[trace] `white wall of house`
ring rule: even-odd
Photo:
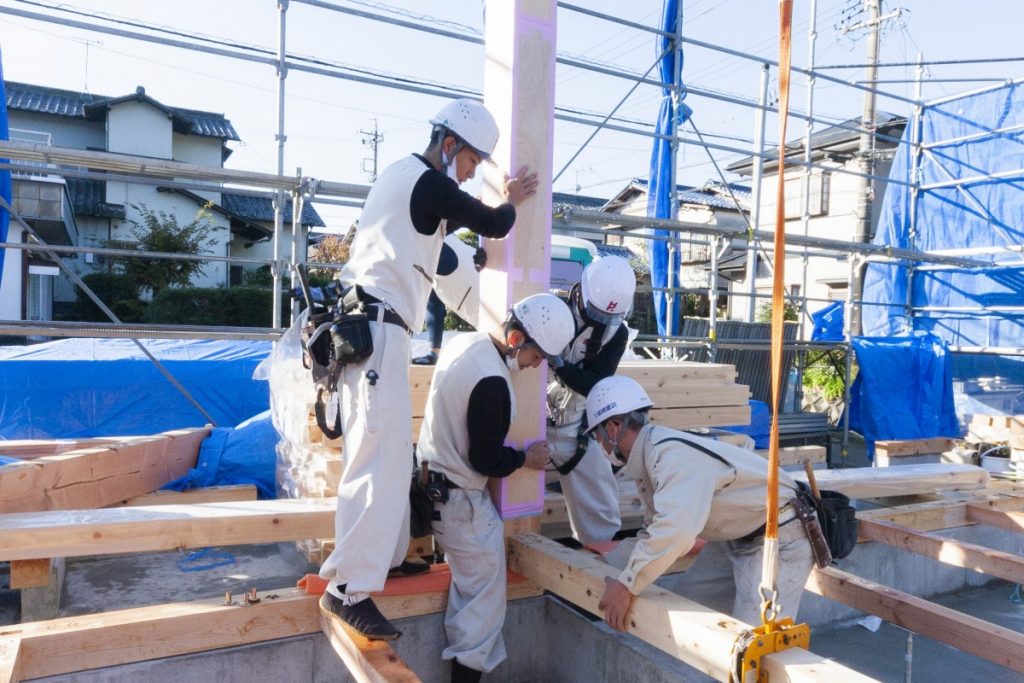
[[[231,256],[239,258],[269,260],[273,259],[273,243],[272,238],[262,241],[254,241],[237,235],[231,246]],[[285,221],[281,242],[281,252],[283,258],[290,259],[292,246],[291,222]],[[297,256],[299,262],[306,262],[307,256],[305,245],[305,239],[308,229],[303,226],[301,234]],[[259,225],[273,231],[273,222],[258,222]],[[244,264],[244,270],[255,270],[261,266],[253,264]]]
[[[54,146],[82,149],[106,149],[106,133],[104,121],[87,121],[83,119],[14,110],[8,110],[9,128],[49,133]]]
[[[23,255],[22,250],[6,249],[4,256],[3,271],[0,277],[0,319],[9,320],[18,320],[22,319],[23,283],[22,273]],[[8,229],[7,242],[18,243],[23,241],[24,231],[12,220]]]
[[[172,151],[174,160],[203,167],[216,168],[221,168],[223,161],[223,143],[221,139],[217,138],[189,135],[172,132]],[[220,193],[195,191],[199,195],[215,203],[221,203]]]

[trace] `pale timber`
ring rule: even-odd
[[[871,498],[887,496],[933,493],[939,491],[984,489],[989,479],[987,471],[982,468],[970,465],[950,464],[926,464],[922,465],[909,465],[891,468],[865,468],[825,470],[815,474],[819,488],[840,492],[851,498]],[[806,475],[801,472],[793,472],[794,478],[806,481]]]
[[[33,588],[48,585],[50,578],[53,559],[44,558],[42,559],[18,560],[10,562],[10,571],[9,588],[14,589]]]
[[[0,683],[17,683],[23,679],[21,661],[22,663],[21,650],[21,638],[17,636],[0,636]]]
[[[960,567],[1019,583],[1024,583],[1024,558],[1002,551],[959,540],[945,538],[935,533],[920,531],[883,521],[860,520],[860,537],[928,557],[949,565]]]
[[[703,673],[721,681],[728,681],[731,667],[730,653],[737,637],[748,629],[748,625],[652,584],[634,599],[629,617],[628,632],[675,657]],[[603,593],[606,577],[615,578],[620,572],[594,556],[567,548],[540,536],[527,534],[509,538],[509,568],[545,589],[596,615],[601,615],[598,604]],[[770,660],[778,655],[768,655],[765,665],[781,673],[772,681],[866,681],[873,680],[841,665],[808,652],[794,664],[793,678],[789,675],[790,665],[786,657],[776,664]]]
[[[419,683],[420,679],[402,660],[388,642],[370,640],[354,631],[337,620],[320,615],[321,628],[339,657],[345,664],[352,678],[358,683]]]
[[[144,507],[119,507],[96,510],[57,511],[0,515],[0,561],[91,555],[132,553],[224,545],[234,545],[329,537],[333,534],[336,499],[325,498],[201,504],[197,505],[167,505]]]
[[[813,570],[804,589],[881,618],[893,624],[947,644],[962,651],[996,663],[1019,672],[1024,672],[1024,634],[982,620],[955,610],[950,609],[909,594],[830,567],[823,570]]]
[[[182,491],[160,490],[134,497],[116,504],[118,506],[188,505],[192,504],[254,501],[258,498],[257,486],[246,484],[194,488]]]

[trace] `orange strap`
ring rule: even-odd
[[[776,213],[774,237],[774,269],[771,316],[771,349],[770,353],[772,416],[769,450],[769,465],[765,538],[778,538],[779,435],[778,422],[781,389],[785,301],[784,294],[785,238],[785,188],[784,183],[786,135],[790,86],[792,15],[792,0],[779,0],[780,22],[779,97],[779,133],[778,178],[776,201]]]

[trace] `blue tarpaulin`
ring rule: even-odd
[[[30,346],[0,348],[0,439],[53,438],[79,438],[95,436],[144,435],[175,429],[204,425],[208,421],[187,401],[129,339],[67,339]],[[271,351],[270,341],[141,340],[148,350],[155,355],[221,426],[233,426],[269,408],[268,383],[252,379],[253,370]]]
[[[2,62],[2,55],[0,55],[0,103],[4,103],[4,106],[0,106],[0,140],[9,140],[8,120]],[[0,194],[6,202],[11,203],[11,175],[9,170],[0,170]],[[7,242],[10,216],[8,212],[0,207],[0,242]],[[2,281],[6,249],[0,249],[0,284]],[[8,159],[0,159],[0,163],[6,163]]]
[[[251,484],[257,487],[261,499],[276,498],[276,447],[279,437],[274,427],[268,410],[246,421],[234,428],[215,428],[202,443],[195,468],[191,469],[185,476],[166,485],[166,489],[182,491],[198,487],[244,484]]]
[[[771,415],[767,403],[750,398],[749,403],[751,411],[750,425],[725,426],[721,428],[730,431],[749,435],[754,441],[755,448],[761,449],[768,448],[770,444],[770,437]]]
[[[914,439],[942,436],[959,437],[960,431],[955,412],[952,385],[952,359],[943,340],[932,334],[920,333],[906,337],[860,337],[852,339],[859,370],[851,389],[850,427],[865,437],[871,453],[875,440]]]
[[[670,140],[659,138],[654,141],[651,157],[647,216],[657,218],[679,218],[671,215],[673,187],[672,157]],[[651,274],[651,283],[654,288],[678,287],[679,258],[678,253],[674,256],[676,281],[670,284],[668,280],[668,243],[663,240],[650,240],[648,245]],[[677,117],[680,124],[689,118],[692,110],[681,101],[685,94],[684,90],[680,99],[679,113],[675,111],[670,89],[662,87],[662,99],[656,125],[656,134],[670,136],[673,131],[673,120]],[[676,72],[682,70],[682,63],[676,64],[676,52],[672,47],[673,41],[667,36],[661,36],[658,40],[658,54],[664,52],[659,65],[660,80],[664,83],[674,83]],[[674,315],[675,326],[671,332],[666,330],[668,296],[666,292],[655,289],[653,296],[655,311],[659,334],[677,334],[680,315]],[[662,31],[675,33],[677,19],[682,20],[678,8],[678,0],[665,0],[663,8]],[[666,230],[654,230],[654,235],[665,237],[671,234]]]
[[[1019,245],[1024,244],[1024,182],[1020,171],[1024,166],[1024,86],[1014,84],[924,108],[920,140],[925,147],[915,175],[910,141],[915,126],[907,126],[889,176],[906,182],[917,181],[923,186],[912,210],[910,187],[888,183],[874,243],[961,256],[993,264],[987,267],[955,267],[920,264],[911,272],[910,301],[914,307],[931,307],[907,317],[908,269],[905,261],[895,264],[869,263],[864,280],[863,330],[866,335],[906,334],[911,330],[932,332],[953,346],[1024,347],[1024,265]]]
[[[844,314],[845,304],[841,302],[835,302],[810,315],[813,323],[812,341],[840,341],[844,339]]]

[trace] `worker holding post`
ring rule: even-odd
[[[501,633],[506,609],[506,571],[504,527],[487,490],[488,477],[506,477],[521,467],[544,469],[549,459],[548,445],[542,440],[521,451],[503,444],[514,419],[516,402],[510,374],[537,367],[546,359],[553,367],[559,363],[558,355],[574,335],[573,317],[566,305],[554,295],[543,293],[529,296],[513,305],[503,326],[489,333],[479,332],[455,336],[441,351],[431,386],[417,447],[418,458],[429,466],[428,490],[434,503],[432,526],[436,542],[443,548],[452,576],[445,621],[448,644],[442,658],[452,661],[452,683],[477,682],[483,672],[490,672],[507,657]]]
[[[319,573],[330,582],[319,607],[327,617],[339,620],[369,639],[395,639],[401,634],[379,611],[368,595],[383,588],[389,569],[402,563],[408,544],[408,489],[413,455],[411,432],[412,412],[409,379],[410,334],[422,327],[424,312],[445,234],[461,225],[490,238],[506,237],[516,219],[515,207],[536,193],[538,177],[523,166],[515,178],[505,178],[505,203],[493,209],[459,189],[460,184],[474,177],[477,166],[490,157],[500,133],[493,117],[479,101],[461,98],[445,105],[434,119],[430,142],[423,155],[410,155],[385,168],[366,199],[350,258],[339,277],[343,294],[331,332],[332,347],[338,356],[352,359],[339,364],[336,390],[326,408],[344,432],[343,463],[335,524],[336,546]]]
[[[558,473],[574,537],[583,544],[609,541],[621,526],[618,487],[611,465],[600,453],[600,447],[586,435],[585,407],[588,394],[598,382],[615,374],[628,342],[628,329],[624,321],[632,305],[636,282],[634,271],[625,258],[606,256],[587,265],[579,282],[570,289],[569,302],[576,324],[575,335],[563,351],[564,365],[556,369],[547,389],[548,417],[547,439],[551,450],[551,462]]]
[[[635,480],[646,507],[644,527],[636,538],[626,540],[606,557],[610,563],[622,569],[617,579],[608,578],[600,604],[608,624],[618,630],[625,630],[632,600],[663,573],[679,557],[691,550],[698,537],[720,543],[733,568],[736,593],[732,616],[748,624],[760,624],[763,543],[768,466],[766,458],[743,448],[649,423],[648,411],[653,404],[642,387],[630,377],[613,376],[598,383],[586,399],[590,431],[611,463],[622,467],[622,475]],[[798,519],[797,511],[802,505],[796,482],[784,472],[779,473],[779,501],[788,501],[779,509],[777,592],[776,607],[796,617],[804,585],[815,561],[804,523],[817,525],[817,520]]]

